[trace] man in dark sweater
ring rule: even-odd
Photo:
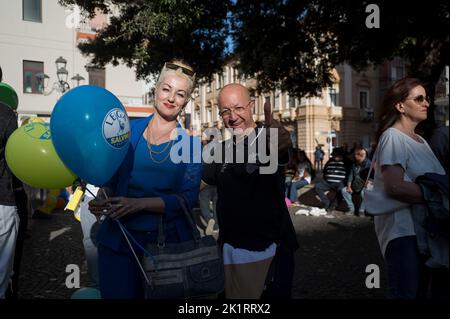
[[[360,194],[361,202],[359,206],[358,212],[358,216],[364,216],[365,207],[364,202],[364,188],[367,177],[371,166],[371,162],[367,155],[367,151],[361,146],[357,146],[354,150],[354,156],[355,160],[352,166],[349,174],[347,180],[347,187],[343,187],[341,190],[341,193],[349,209],[346,215],[356,215],[355,206],[353,202],[352,194]]]
[[[240,148],[244,155],[244,161],[235,160],[226,162],[222,160],[204,164],[203,181],[209,185],[216,185],[218,194],[217,211],[219,226],[219,242],[223,248],[225,268],[225,297],[255,299],[263,296],[283,298],[290,298],[294,267],[294,252],[298,247],[295,231],[284,200],[284,167],[278,164],[288,162],[288,150],[291,145],[290,135],[279,123],[273,120],[268,102],[264,105],[265,115],[265,127],[278,132],[278,145],[274,148],[270,148],[271,152],[277,152],[278,160],[273,173],[263,173],[266,166],[259,161],[262,152],[266,153],[266,149],[257,149],[255,154],[251,148],[259,143],[260,139],[265,139],[267,130],[260,130],[262,126],[257,126],[253,119],[254,102],[246,88],[239,84],[229,84],[222,89],[218,98],[220,113],[226,127],[234,130],[236,134],[233,138],[216,145],[222,150],[222,156],[230,149],[237,156]]]
[[[0,299],[4,298],[13,273],[14,255],[19,226],[19,217],[17,212],[15,192],[23,191],[23,185],[11,172],[6,162],[5,155],[6,144],[9,137],[17,127],[17,119],[13,110],[6,104],[0,102]]]
[[[331,213],[334,208],[334,200],[332,203],[324,192],[332,190],[336,190],[337,195],[345,185],[346,175],[347,175],[346,168],[344,161],[344,150],[341,148],[335,148],[332,153],[332,156],[325,165],[323,172],[324,180],[316,184],[315,189],[324,207],[327,211],[327,216],[332,216]]]

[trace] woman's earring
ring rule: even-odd
[[[180,118],[184,116],[185,112],[185,110],[186,104],[185,106],[181,108],[178,114],[178,118],[179,116]]]

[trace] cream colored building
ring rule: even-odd
[[[350,150],[354,143],[360,143],[368,149],[374,140],[377,127],[376,119],[378,115],[378,108],[387,89],[394,81],[406,75],[406,63],[398,58],[393,61],[363,72],[357,72],[348,65],[341,65],[335,68],[333,72],[335,83],[330,87],[322,89],[320,96],[311,98],[290,97],[288,93],[275,90],[264,94],[252,93],[255,100],[255,108],[254,117],[255,121],[264,121],[263,105],[266,98],[270,99],[274,116],[291,132],[294,145],[306,151],[311,160],[315,159],[313,153],[317,145],[322,145],[327,157],[334,147],[346,144]],[[194,94],[194,100],[188,112],[192,118],[187,122],[189,127],[196,131],[209,127],[223,127],[218,111],[217,98],[218,93],[223,86],[230,83],[241,83],[254,92],[256,85],[256,79],[242,77],[232,63],[224,66],[222,74],[214,74],[212,82],[199,85]],[[439,108],[440,121],[448,124],[448,81],[446,81],[446,93],[441,94],[444,106]],[[448,66],[446,70],[448,80]]]
[[[254,90],[256,83],[255,79],[242,77],[232,63],[224,67],[222,74],[215,74],[212,82],[199,85],[194,95],[195,99],[193,105],[194,112],[191,116],[191,128],[198,131],[207,127],[222,127],[222,122],[218,114],[217,95],[220,89],[225,85],[231,83],[240,83],[249,88],[253,94],[255,100],[254,117],[255,121],[264,121],[264,115],[263,106],[266,99],[270,99],[272,107],[274,118],[282,122],[285,127],[291,132],[291,136],[295,145],[305,150],[311,159],[316,145],[320,144],[326,152],[339,143],[339,135],[343,113],[343,108],[340,103],[341,75],[334,71],[336,81],[332,87],[322,89],[321,96],[310,98],[299,98],[291,96],[286,92],[275,90],[270,92],[259,94]]]
[[[109,64],[103,69],[92,68],[89,64],[89,58],[82,56],[77,46],[79,42],[95,37],[95,29],[103,27],[108,21],[108,17],[100,14],[92,20],[84,20],[77,6],[70,10],[59,5],[57,1],[29,0],[0,0],[0,66],[3,72],[3,82],[7,83],[13,87],[18,94],[19,102],[18,111],[20,120],[28,116],[37,116],[48,118],[54,106],[61,94],[56,90],[50,93],[54,82],[58,80],[55,61],[60,57],[66,60],[67,81],[72,89],[78,82],[69,80],[77,74],[84,78],[79,84],[94,84],[102,86],[117,96],[127,109],[131,117],[146,116],[151,110],[145,99],[145,93],[149,91],[144,81],[137,81],[134,70],[122,65],[115,67]],[[39,73],[44,73],[50,77],[45,81],[49,85],[44,88],[39,80]]]

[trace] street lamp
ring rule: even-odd
[[[62,68],[65,68],[67,64],[67,60],[65,59],[61,56],[58,58],[57,58],[55,62],[57,69],[58,70]]]
[[[72,81],[74,86],[79,86],[81,81],[82,82],[86,79],[77,73],[76,75],[71,78]],[[74,84],[75,82],[76,80],[76,85]]]
[[[51,94],[55,90],[61,94],[61,95],[70,90],[70,86],[67,81],[68,79],[68,71],[66,68],[67,62],[68,61],[61,56],[55,60],[57,72],[56,71],[58,80],[54,82],[50,91],[46,92],[44,91],[48,86],[49,81],[50,77],[46,74],[42,72],[35,75],[40,82],[43,89],[43,94],[47,96]],[[77,83],[76,86],[79,86],[81,82],[85,80],[82,76],[77,73],[76,75],[71,78],[71,80]]]

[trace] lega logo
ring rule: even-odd
[[[114,109],[107,113],[103,122],[103,135],[108,144],[115,148],[120,148],[126,145],[129,139],[130,133],[129,121],[127,114],[118,108],[114,108]]]
[[[50,140],[51,138],[50,125],[47,123],[33,123],[33,122],[23,126],[23,128],[26,134],[31,137],[35,139],[44,140]]]

